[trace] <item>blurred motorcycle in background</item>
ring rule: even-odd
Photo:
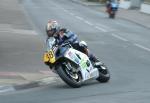
[[[108,13],[109,17],[110,18],[114,19],[116,15],[116,13],[118,10],[119,5],[118,2],[113,1],[109,0],[108,4],[107,2],[106,10],[107,8],[106,12]]]

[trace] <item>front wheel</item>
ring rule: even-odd
[[[110,73],[108,69],[105,65],[101,65],[99,69],[99,77],[95,80],[97,80],[102,83],[105,83],[109,81],[110,79]]]
[[[61,79],[70,86],[74,88],[78,88],[81,87],[82,82],[80,81],[82,81],[80,72],[76,71],[76,67],[75,69],[69,62],[67,63],[65,64],[67,65],[59,65],[56,70]]]

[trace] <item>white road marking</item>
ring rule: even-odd
[[[108,32],[108,31],[98,26],[95,26],[95,28],[103,32]]]
[[[33,35],[37,35],[37,34],[34,30],[30,30],[18,29],[13,29],[13,31],[12,29],[13,33],[24,34]]]
[[[32,30],[20,29],[15,29],[9,24],[0,24],[0,32],[13,33],[19,34],[30,35],[39,35],[35,32],[37,31]]]
[[[69,14],[73,16],[76,14],[70,12]]]
[[[68,10],[64,9],[65,12],[68,12]]]
[[[5,30],[0,30],[0,32],[4,32],[13,33],[27,35],[38,35],[34,30],[30,30],[18,29],[9,29]]]
[[[140,48],[150,52],[150,48],[148,48],[139,44],[137,44],[135,43],[134,45]]]
[[[128,41],[128,40],[122,37],[115,34],[111,34],[112,36],[123,41]]]
[[[93,26],[95,24],[90,23],[89,21],[85,20],[84,22],[89,25]]]
[[[76,16],[75,17],[80,20],[84,20],[82,17]]]
[[[14,86],[0,86],[0,93],[9,92],[15,91],[16,90],[12,87]]]
[[[98,23],[97,25],[102,27],[105,28],[110,28],[108,26],[101,24]]]
[[[95,24],[98,25],[100,27],[104,28],[109,31],[116,31],[116,29],[110,27],[103,24]]]

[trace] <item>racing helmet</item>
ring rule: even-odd
[[[46,26],[46,32],[48,37],[52,37],[59,29],[60,27],[58,23],[56,22],[58,21],[53,20],[49,20]]]

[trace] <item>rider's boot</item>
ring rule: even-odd
[[[94,63],[93,66],[97,68],[101,68],[101,65],[105,65],[101,62],[100,63],[100,59],[99,61],[98,58],[96,58],[92,53],[89,57],[90,60]]]

